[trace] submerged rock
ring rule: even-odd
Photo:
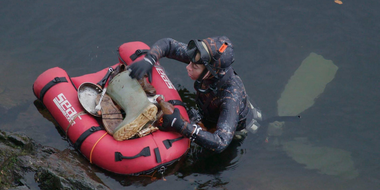
[[[0,131],[0,185],[1,189],[33,189],[37,188],[44,189],[109,189],[96,175],[93,171],[88,169],[86,165],[82,164],[82,161],[85,162],[84,158],[75,151],[67,149],[62,151],[49,147],[45,147],[35,143],[34,141],[25,136]]]

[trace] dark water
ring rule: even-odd
[[[224,1],[207,2],[201,1],[54,1],[40,0],[36,1],[0,1],[0,110],[2,114],[0,122],[1,130],[26,134],[43,145],[55,147],[62,150],[70,148],[67,142],[63,140],[52,123],[42,117],[33,104],[35,97],[31,91],[33,82],[43,71],[56,66],[64,68],[72,77],[95,72],[117,62],[116,48],[123,43],[130,41],[142,41],[150,45],[160,38],[169,37],[185,42],[191,39],[220,35],[227,35],[234,42],[236,59],[234,67],[245,83],[247,91],[268,117],[277,116],[277,102],[289,79],[307,56],[314,52],[335,63],[339,68],[333,81],[328,84],[313,106],[302,113],[302,120],[297,123],[289,123],[280,139],[306,138],[315,146],[344,150],[350,153],[358,174],[355,178],[349,179],[323,173],[316,169],[308,169],[306,165],[296,162],[279,146],[256,146],[253,139],[248,137],[240,147],[232,148],[229,152],[192,167],[181,168],[174,174],[166,176],[167,181],[125,177],[108,173],[93,167],[98,177],[108,186],[113,189],[129,188],[164,189],[307,189],[380,189],[380,165],[377,160],[380,156],[378,96],[380,92],[379,59],[380,3],[374,0],[364,1],[345,1],[340,5],[331,0],[310,0]],[[192,81],[188,78],[183,65],[164,58],[161,63],[176,86],[180,85],[192,92]]]

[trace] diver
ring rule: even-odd
[[[231,143],[234,137],[244,138],[248,131],[256,131],[260,126],[258,122],[262,119],[260,110],[252,105],[247,94],[243,83],[241,79],[235,72],[231,65],[234,61],[233,46],[230,40],[224,36],[212,37],[201,40],[192,40],[187,44],[168,38],[158,40],[146,54],[144,59],[133,64],[129,68],[131,72],[130,77],[140,79],[147,75],[150,82],[152,69],[158,60],[164,57],[177,60],[187,64],[186,68],[189,76],[194,81],[194,86],[197,96],[196,101],[199,113],[189,112],[190,122],[181,119],[179,110],[176,108],[172,114],[167,114],[163,116],[163,124],[159,129],[165,131],[174,130],[189,138],[198,145],[215,153],[220,153],[226,149]],[[200,127],[202,122],[205,128]]]

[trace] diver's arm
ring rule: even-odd
[[[163,127],[167,130],[172,128],[186,137],[190,138],[193,141],[199,145],[205,148],[213,151],[219,153],[226,149],[231,142],[233,138],[239,119],[239,102],[236,102],[235,99],[226,97],[223,102],[220,109],[220,114],[216,128],[216,131],[213,133],[203,130],[199,125],[195,124],[189,123],[181,119],[179,113],[178,109],[171,115],[164,115],[164,120]]]
[[[163,38],[165,39],[158,40],[147,53],[143,59],[134,63],[129,66],[130,74],[131,78],[141,79],[147,74],[150,83],[152,80],[152,69],[159,59],[163,57],[167,57],[173,59],[186,63],[189,63],[189,59],[186,51],[187,45],[170,38]]]
[[[221,107],[221,111],[219,117],[216,128],[216,131],[212,133],[207,131],[202,130],[197,134],[192,137],[195,143],[199,144],[203,147],[219,153],[226,149],[231,142],[233,138],[239,119],[239,107],[238,102],[234,102],[234,100],[229,99],[225,103],[224,101]],[[195,127],[194,125],[191,126]]]
[[[189,63],[190,62],[187,54],[186,52],[187,46],[188,45],[181,42],[175,40],[171,38],[163,38],[154,43],[148,52],[157,62],[160,58],[165,57],[177,60],[185,63]]]

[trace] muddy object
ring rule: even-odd
[[[147,83],[146,77],[145,77],[138,80],[139,84],[141,85],[147,96],[155,96],[156,94],[156,90],[148,81]],[[117,75],[120,73],[125,71],[128,67],[123,64],[119,64],[114,70],[109,78],[110,81]]]
[[[137,134],[136,136],[139,137],[143,137],[148,135],[158,130],[158,128],[154,126],[149,124],[150,125],[146,125],[148,126],[142,128]]]
[[[103,79],[96,84],[90,82],[86,82],[80,85],[78,89],[78,99],[82,106],[87,112],[96,117],[100,117],[100,116],[95,108],[96,106],[96,99],[98,95],[98,94],[102,93],[102,89],[103,89],[108,79],[113,71],[113,67],[110,67],[107,72]]]
[[[138,81],[142,87],[147,96],[155,96],[156,94],[156,90],[151,84],[147,82],[147,81],[145,77],[139,80]]]
[[[163,100],[165,99],[161,96],[159,96],[156,99],[157,104],[158,102],[158,106],[159,110],[156,117],[157,118],[155,123],[153,124],[156,126],[162,126],[163,122],[163,115],[166,114],[170,115],[171,114],[174,112],[174,106],[171,104]]]
[[[83,108],[89,113],[94,116],[99,117],[101,117],[100,116],[95,108],[96,104],[95,105],[95,101],[98,95],[101,94],[102,90],[102,89],[99,85],[92,83],[82,83],[78,89],[78,98]]]
[[[157,107],[149,101],[146,94],[141,86],[137,80],[133,79],[129,76],[130,72],[131,71],[127,70],[120,73],[113,78],[110,82],[108,86],[107,94],[111,97],[113,101],[125,111],[125,118],[119,125],[114,128],[113,135],[114,139],[119,141],[126,140],[133,137],[135,135],[148,123],[150,123],[156,119]]]
[[[123,65],[125,64],[121,64],[117,66],[116,67],[114,70],[111,74],[109,78],[109,82],[110,81],[118,74],[126,70],[127,66]]]
[[[156,98],[158,99],[156,99],[159,104],[161,109],[163,113],[164,114],[165,114],[169,115],[173,113],[175,108],[174,107],[173,105],[165,101],[164,100],[160,95],[159,97]]]
[[[123,117],[120,110],[116,107],[111,98],[111,97],[106,94],[105,94],[103,98],[103,101],[99,104],[101,104],[101,110],[98,114],[102,116],[102,121],[103,125],[108,133],[112,135],[113,135],[116,127],[123,121]],[[101,95],[98,95],[96,102],[98,103],[100,101]]]

